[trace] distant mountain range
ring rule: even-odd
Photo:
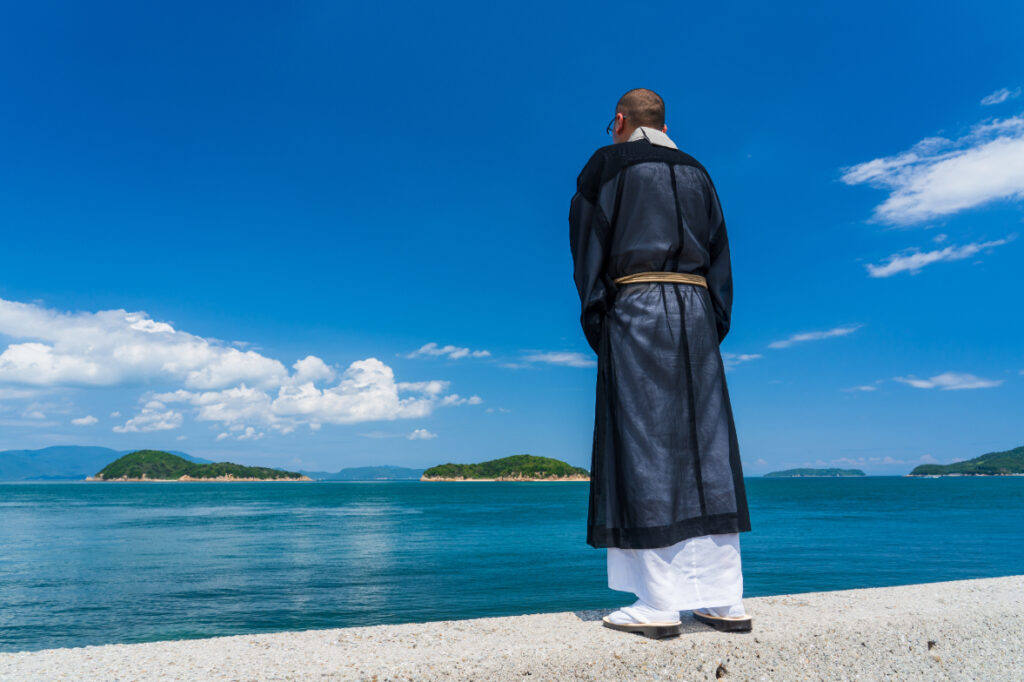
[[[388,480],[419,480],[425,469],[417,469],[388,465],[357,467],[344,468],[335,473],[299,470],[300,472],[316,480],[361,481]]]
[[[54,446],[36,450],[10,450],[0,451],[0,481],[46,481],[81,480],[94,475],[119,458],[136,450],[115,450],[110,448],[87,446]],[[381,480],[419,480],[425,470],[385,465],[377,466],[344,468],[337,472],[300,471],[305,475],[315,480],[366,481]],[[168,450],[167,452],[199,464],[213,464],[211,460],[196,457],[180,451]]]
[[[763,477],[778,478],[819,477],[861,477],[866,475],[862,470],[856,469],[849,469],[827,468],[822,469],[806,468],[798,468],[768,473]]]

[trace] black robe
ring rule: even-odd
[[[595,547],[644,548],[664,547],[694,536],[749,531],[750,524],[738,446],[719,344],[729,330],[732,298],[731,268],[725,224],[717,193],[706,170],[689,154],[642,139],[598,148],[579,175],[569,215],[574,276],[581,302],[581,323],[588,342],[598,355],[596,397],[587,534],[587,543]],[[708,287],[679,283],[614,284],[614,278],[643,271],[671,271],[704,275]]]

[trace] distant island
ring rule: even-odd
[[[86,481],[309,481],[314,480],[300,473],[264,467],[252,467],[226,462],[220,462],[204,464],[193,462],[168,452],[156,450],[140,450],[125,455],[110,463],[94,476],[86,477]]]
[[[429,468],[425,470],[420,480],[425,481],[590,481],[589,472],[584,469],[572,466],[560,460],[526,454],[521,454],[475,464],[457,464],[449,463]]]
[[[972,459],[947,465],[930,464],[918,465],[908,476],[993,476],[1024,475],[1024,445],[1011,450],[999,452],[988,453]]]
[[[824,469],[802,468],[798,468],[768,473],[763,476],[767,478],[788,478],[811,477],[861,477],[867,475],[859,469],[848,469],[828,468]]]
[[[425,470],[390,465],[379,465],[377,466],[351,467],[343,468],[337,472],[309,471],[304,470],[299,472],[316,480],[329,481],[419,481]]]

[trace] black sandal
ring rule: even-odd
[[[734,617],[720,617],[694,610],[693,613],[695,619],[712,627],[719,631],[732,632],[748,632],[752,630],[752,620],[750,616]]]
[[[682,625],[681,621],[673,623],[633,623],[621,624],[615,623],[609,620],[608,616],[603,617],[603,625],[611,629],[643,635],[648,638],[654,639],[658,639],[680,635],[682,631]]]

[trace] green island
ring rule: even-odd
[[[811,477],[861,477],[867,475],[859,469],[848,469],[828,468],[824,469],[802,468],[798,468],[768,473],[763,476],[767,478],[788,478]]]
[[[484,462],[471,464],[459,464],[449,463],[425,469],[420,481],[589,481],[589,472],[584,469],[572,466],[560,460],[526,454],[520,454]]]
[[[1024,445],[1007,451],[988,453],[972,459],[947,465],[929,464],[919,465],[910,472],[909,476],[991,476],[1024,475]]]
[[[314,480],[300,473],[264,467],[251,467],[228,462],[196,463],[164,451],[154,450],[140,450],[125,455],[110,463],[94,476],[86,477],[86,481],[309,481]]]

